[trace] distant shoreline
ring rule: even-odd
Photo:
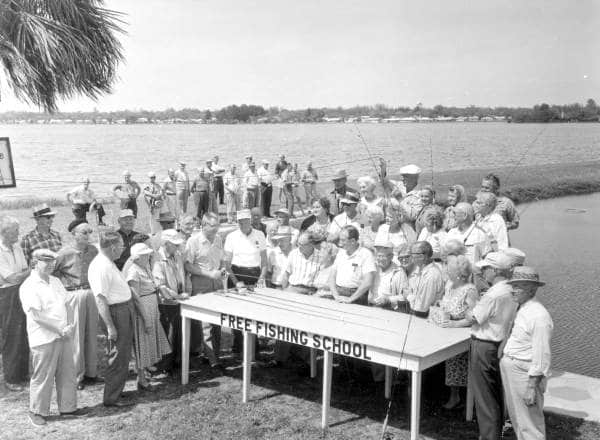
[[[438,202],[444,204],[448,187],[454,184],[460,184],[464,186],[469,197],[473,198],[480,186],[482,178],[487,174],[492,172],[501,178],[501,192],[514,200],[517,204],[572,195],[585,194],[600,192],[600,160],[561,164],[533,165],[514,167],[481,168],[438,172],[433,172],[433,185],[437,193]],[[67,200],[59,196],[48,197],[28,197],[0,199],[0,209],[12,210],[29,208],[41,203],[47,203],[51,206],[68,206]],[[423,170],[419,181],[420,186],[432,184],[431,172],[422,166]],[[324,195],[333,189],[331,181],[322,181],[317,184],[318,193]],[[116,203],[112,197],[101,197],[103,203],[108,204]],[[352,176],[348,184],[357,189],[356,180],[359,176]],[[273,199],[273,207],[278,205],[277,194],[274,190]],[[391,178],[398,178],[394,169],[389,170]],[[304,193],[303,188],[299,188],[299,194],[304,200]]]

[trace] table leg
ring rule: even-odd
[[[333,355],[331,352],[324,350],[323,369],[323,386],[322,409],[322,421],[321,425],[322,429],[328,429],[328,419],[330,403],[331,394],[332,372],[332,361]]]
[[[393,373],[394,369],[393,368],[389,366],[385,366],[385,398],[390,400],[391,396],[392,385]]]
[[[317,364],[316,353],[316,349],[312,348],[310,350],[310,377],[314,379],[317,375]]]
[[[242,399],[243,403],[247,403],[248,401],[251,373],[251,361],[253,344],[254,340],[252,334],[248,332],[244,332],[243,335],[244,336],[243,343],[243,394]]]
[[[421,391],[421,387],[422,371],[412,371],[411,396],[411,433],[410,440],[418,440],[419,436],[420,424],[420,409]]]
[[[190,333],[191,319],[186,317],[182,317],[182,341],[181,364],[181,380],[183,385],[187,384],[189,379],[189,362],[190,340]]]

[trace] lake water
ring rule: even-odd
[[[392,170],[397,170],[401,164],[416,163],[425,169],[430,169],[430,146],[433,153],[433,166],[436,171],[495,166],[511,166],[522,160],[521,164],[535,164],[586,161],[595,156],[600,138],[600,124],[518,124],[496,123],[412,123],[408,124],[273,124],[257,125],[0,125],[0,136],[10,136],[18,188],[1,191],[0,197],[12,197],[36,194],[63,196],[65,190],[71,187],[85,175],[90,177],[97,192],[101,194],[108,193],[110,185],[120,181],[123,169],[129,169],[136,180],[146,181],[147,171],[154,170],[161,176],[180,159],[186,160],[190,166],[198,166],[208,157],[219,154],[224,165],[231,162],[242,163],[245,153],[252,153],[256,159],[269,159],[273,164],[279,153],[285,153],[288,158],[303,165],[309,159],[318,167],[322,180],[332,175],[337,168],[344,168],[354,177],[374,172],[366,149],[358,135],[359,131],[373,155],[385,157],[392,162]],[[536,141],[523,157],[523,152],[537,137]]]
[[[268,158],[273,163],[280,152],[301,164],[312,159],[323,181],[338,168],[345,168],[353,177],[373,173],[373,167],[359,135],[359,130],[373,155],[381,155],[391,160],[394,171],[402,164],[413,162],[425,169],[430,167],[430,144],[435,171],[454,170],[483,167],[587,161],[596,157],[600,136],[600,124],[560,124],[450,123],[444,124],[316,124],[260,125],[0,125],[0,136],[10,136],[18,187],[0,191],[0,197],[20,197],[30,195],[64,197],[64,192],[79,182],[81,176],[89,175],[98,194],[106,196],[111,185],[120,181],[123,169],[129,169],[136,180],[146,181],[146,173],[153,169],[162,178],[178,159],[186,160],[190,166],[199,166],[205,158],[219,154],[224,164],[232,162],[241,163],[246,153],[252,153],[256,159]],[[540,291],[540,297],[554,316],[553,367],[600,378],[600,328],[596,319],[600,306],[597,265],[600,236],[596,230],[600,213],[600,194],[545,201],[518,207],[523,211],[521,227],[512,233],[513,243],[528,254],[528,261],[539,268],[548,285]]]

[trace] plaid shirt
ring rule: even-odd
[[[47,233],[40,233],[37,228],[34,229],[23,237],[21,243],[22,248],[29,265],[31,265],[32,252],[38,249],[49,249],[57,253],[62,248],[62,240],[60,235],[57,231],[51,230]]]

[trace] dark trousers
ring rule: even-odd
[[[115,403],[119,398],[125,385],[128,375],[129,362],[131,358],[135,323],[135,314],[133,302],[131,300],[124,303],[115,304],[109,306],[109,311],[117,332],[117,341],[108,340],[108,365],[105,374],[105,382],[103,402],[105,404]]]
[[[169,342],[172,348],[172,352],[164,357],[161,363],[161,369],[167,371],[173,371],[180,362],[181,360],[181,336],[182,330],[181,325],[180,304],[159,304],[160,321]]]
[[[271,217],[270,211],[271,207],[272,197],[272,192],[273,190],[272,185],[261,184],[260,188],[261,196],[261,207],[263,216]]]
[[[10,383],[18,383],[26,381],[28,377],[29,367],[29,348],[26,327],[26,316],[23,311],[19,295],[19,285],[8,287],[0,288],[0,315],[2,334],[1,347],[3,368],[5,382]]]
[[[204,214],[208,212],[209,208],[209,195],[207,191],[199,191],[198,194],[198,198],[197,217],[201,220]]]
[[[476,414],[481,440],[500,440],[502,431],[503,419],[503,399],[501,378],[498,354],[498,343],[471,339],[471,350],[470,369]]]
[[[218,197],[218,201],[220,205],[224,203],[224,185],[222,176],[216,176],[214,180],[215,187],[215,191]]]
[[[72,209],[75,219],[79,219],[87,221],[87,213],[90,207],[90,204],[74,204]],[[103,217],[106,215],[103,206],[100,204],[96,204],[95,210],[96,210],[98,224],[103,222]]]
[[[211,365],[220,363],[221,330],[221,326],[202,321],[192,320],[190,325],[191,343],[192,351],[203,352]],[[222,282],[219,280],[214,280],[203,276],[191,275],[192,289],[192,296],[199,295],[215,291],[222,287]]]
[[[243,267],[232,265],[231,268],[237,279],[242,282],[247,286],[255,286],[260,276],[261,271],[261,267]],[[232,352],[241,354],[243,345],[243,336],[241,331],[237,330],[233,330],[233,337]],[[255,353],[258,354],[259,350],[258,341],[258,337],[255,340]],[[230,278],[228,282],[228,287],[231,288],[235,287]]]
[[[131,209],[133,212],[135,218],[137,218],[137,214],[138,210],[137,201],[135,198],[129,198],[121,202],[121,209]]]

